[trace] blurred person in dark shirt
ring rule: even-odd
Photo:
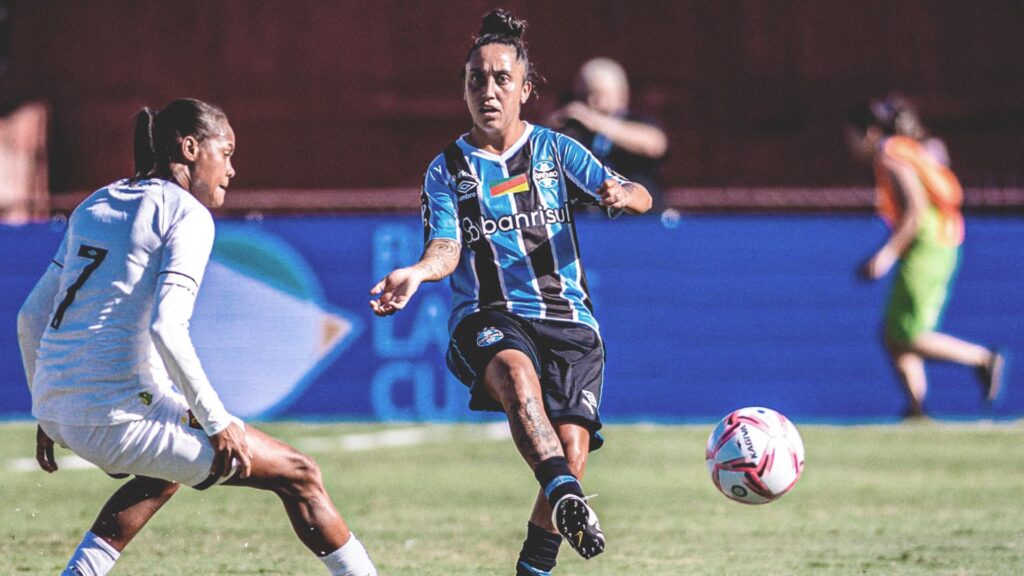
[[[665,133],[653,120],[634,113],[629,108],[630,91],[626,72],[620,64],[608,58],[595,58],[584,63],[578,72],[574,92],[575,99],[553,113],[548,120],[549,126],[581,142],[601,161],[627,179],[645,186],[653,198],[655,211],[664,208],[664,196],[658,168],[668,149],[668,139]]]

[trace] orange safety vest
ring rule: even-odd
[[[925,189],[928,201],[936,209],[939,219],[936,240],[943,245],[958,246],[964,241],[964,224],[961,209],[963,198],[963,191],[959,181],[950,169],[933,158],[920,143],[910,137],[894,136],[885,140],[875,163],[877,202],[877,208],[880,215],[891,226],[901,218],[903,210],[890,172],[884,165],[882,160],[888,158],[908,165],[912,168]]]

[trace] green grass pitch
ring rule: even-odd
[[[592,456],[584,485],[587,492],[601,494],[594,502],[609,542],[606,554],[585,562],[564,544],[556,575],[772,576],[923,575],[971,576],[1024,574],[1024,426],[928,424],[869,427],[800,426],[808,456],[804,476],[790,494],[767,506],[743,506],[715,492],[705,469],[702,450],[711,426],[607,426],[608,445]],[[367,546],[382,575],[511,575],[537,485],[509,439],[481,439],[481,426],[390,426],[363,424],[286,424],[264,424],[263,429],[305,449],[320,462],[329,490],[343,515]],[[113,574],[134,575],[326,574],[321,564],[298,543],[275,496],[253,490],[221,487],[202,492],[182,489],[123,554]],[[34,427],[27,423],[0,424],[0,575],[57,574],[102,504],[119,484],[94,469],[65,469],[53,475],[15,469],[17,459],[34,455]],[[427,431],[421,444],[355,451],[340,449],[343,437],[404,429]]]

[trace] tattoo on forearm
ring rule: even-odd
[[[452,273],[457,265],[461,249],[458,242],[450,239],[436,239],[428,243],[418,265],[428,273],[427,280],[435,281],[443,278]]]
[[[561,445],[554,430],[546,417],[542,403],[537,398],[529,397],[509,407],[508,413],[510,428],[515,443],[528,461],[535,465],[542,461],[552,457],[561,455]]]

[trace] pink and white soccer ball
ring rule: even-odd
[[[706,461],[711,478],[717,488],[730,499],[747,504],[763,504],[775,500],[793,488],[802,473],[805,460],[803,443],[795,426],[785,416],[771,409],[760,407],[747,407],[732,412],[719,422],[709,437],[706,450]]]

